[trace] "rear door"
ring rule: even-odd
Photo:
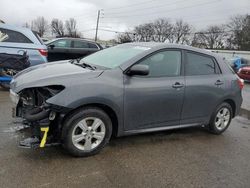
[[[185,97],[184,101],[182,114],[181,119],[181,124],[192,123],[196,123],[201,122],[208,121],[212,112],[215,108],[218,102],[218,100],[222,98],[225,92],[224,89],[224,81],[217,62],[212,56],[205,55],[203,54],[190,51],[185,51],[184,65],[185,69],[185,86],[186,84],[185,93]]]
[[[64,60],[71,59],[71,52],[70,52],[72,48],[72,40],[68,39],[59,39],[49,44],[48,49],[48,61],[53,61]]]
[[[80,40],[74,40],[73,43],[72,53],[72,57],[76,58],[80,58],[85,56],[89,54],[90,54],[90,50],[89,47],[88,42]]]
[[[124,75],[124,123],[126,131],[150,128],[154,128],[175,125],[179,126],[184,95],[184,77],[181,70],[181,50],[163,50],[155,53],[145,58],[138,63],[149,66],[149,75],[145,76],[132,76]]]

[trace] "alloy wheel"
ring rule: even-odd
[[[217,114],[216,117],[215,121],[215,125],[218,130],[222,130],[227,127],[230,121],[231,114],[230,113],[229,109],[225,107],[224,107],[220,109]]]
[[[88,117],[78,122],[74,128],[72,134],[72,142],[74,146],[80,150],[85,151],[89,151],[94,149],[100,145],[104,138],[106,133],[106,129],[104,124],[102,120],[98,118],[94,117]]]

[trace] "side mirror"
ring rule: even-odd
[[[55,46],[56,45],[51,44],[51,45],[48,46],[53,50]]]
[[[137,64],[133,66],[132,66],[128,72],[126,73],[131,76],[136,75],[148,75],[149,73],[149,66],[147,65],[143,65]]]

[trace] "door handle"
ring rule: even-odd
[[[215,83],[215,85],[220,85],[224,84],[224,82],[220,80],[217,80]]]
[[[184,87],[184,84],[182,84],[178,82],[176,82],[176,83],[172,85],[172,87],[178,89],[176,88],[180,88]]]

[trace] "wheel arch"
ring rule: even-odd
[[[63,118],[62,122],[63,122],[72,114],[80,109],[89,108],[93,107],[94,108],[98,108],[102,110],[110,117],[112,124],[112,136],[118,136],[119,132],[119,120],[118,113],[109,105],[102,103],[89,103],[81,105],[76,108],[69,111],[67,113]]]
[[[236,109],[236,105],[235,101],[229,98],[230,99],[226,99],[222,102],[225,102],[229,104],[232,108],[233,113],[233,117],[235,117]]]

